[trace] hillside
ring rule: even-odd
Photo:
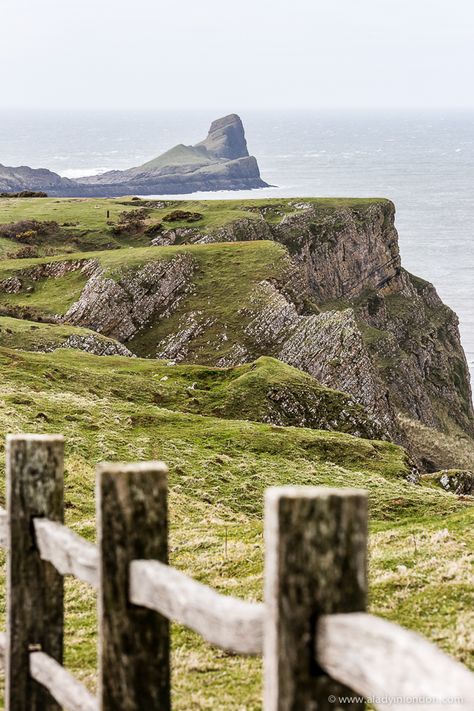
[[[369,491],[371,520],[371,611],[422,632],[474,669],[472,582],[474,497],[443,489],[447,474],[419,475],[423,470],[462,469],[470,482],[474,468],[473,419],[469,379],[454,314],[439,300],[433,287],[401,269],[392,203],[387,200],[313,199],[234,201],[73,200],[0,198],[0,461],[4,464],[4,435],[8,432],[60,432],[65,434],[67,523],[91,540],[95,530],[94,467],[99,460],[165,459],[170,468],[171,563],[223,592],[261,600],[263,563],[262,498],[265,487],[276,484],[307,484],[363,487]],[[175,709],[260,709],[260,661],[229,656],[206,647],[192,632],[174,628]],[[93,688],[96,653],[94,595],[80,583],[67,582],[67,665]]]
[[[267,354],[312,375],[323,385],[351,394],[389,438],[409,446],[420,466],[429,470],[440,468],[428,436],[422,441],[423,426],[454,437],[473,437],[474,423],[468,369],[459,339],[457,318],[441,301],[431,285],[405,272],[400,263],[393,205],[387,200],[304,200],[185,202],[110,200],[103,203],[19,199],[0,202],[0,219],[5,221],[3,247],[6,256],[24,255],[22,259],[4,259],[0,264],[0,305],[5,315],[36,320],[59,321],[85,327],[121,342],[136,355],[223,367],[251,362]],[[47,236],[37,229],[24,230],[35,216],[56,224]],[[20,224],[23,231],[16,235],[12,226]],[[415,437],[410,422],[420,426]]]
[[[66,484],[67,522],[88,539],[94,536],[94,463],[104,459],[164,459],[170,464],[172,563],[223,592],[260,600],[262,592],[262,492],[267,485],[287,483],[366,487],[370,491],[372,544],[371,573],[371,610],[423,632],[473,667],[470,566],[473,554],[472,538],[465,535],[474,522],[472,504],[435,486],[409,484],[404,477],[411,471],[402,450],[391,444],[302,428],[277,426],[185,412],[189,386],[198,380],[203,411],[228,402],[226,381],[222,398],[212,370],[118,357],[99,357],[69,349],[43,354],[1,348],[0,431],[66,432],[67,439]],[[193,633],[176,628],[174,642],[175,707],[188,710],[190,697],[196,708],[236,709],[235,698],[245,699],[246,709],[259,709],[260,661],[229,657],[205,646]],[[85,585],[67,582],[67,665],[93,688],[96,662],[94,596]],[[236,377],[232,371],[217,374],[227,379]],[[256,398],[252,382],[246,394]]]

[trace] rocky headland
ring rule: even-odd
[[[115,248],[82,255],[20,260],[0,276],[0,305],[5,314],[85,328],[117,342],[129,354],[178,363],[230,368],[252,363],[267,355],[312,376],[321,386],[348,395],[366,414],[376,435],[406,445],[422,470],[467,466],[432,448],[429,438],[435,433],[473,440],[474,423],[469,374],[460,340],[456,315],[442,303],[432,285],[406,272],[401,266],[393,203],[382,199],[295,199],[285,200],[196,203],[144,200],[121,201],[121,214],[108,225],[109,234],[139,248],[115,244]],[[62,281],[66,286],[65,296],[48,309],[41,294],[53,288],[56,295]],[[76,334],[73,341],[79,348],[103,353],[103,344]],[[330,429],[330,416],[320,408],[317,419]],[[227,139],[216,140],[213,150],[226,151]],[[14,229],[6,225],[5,234],[15,235]],[[345,419],[338,409],[334,421]],[[296,399],[288,396],[287,408]],[[285,397],[279,407],[285,411]]]
[[[45,191],[49,196],[64,197],[110,197],[130,194],[149,195],[181,194],[204,191],[254,189],[268,186],[262,179],[256,158],[249,154],[242,121],[235,113],[214,121],[211,125],[207,138],[194,146],[180,144],[142,165],[125,170],[114,170],[99,175],[70,180],[46,169],[35,169],[25,166],[13,168],[0,165],[0,193],[17,193],[23,191]]]

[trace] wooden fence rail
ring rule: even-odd
[[[265,497],[265,603],[249,602],[222,595],[168,566],[167,471],[163,463],[100,464],[97,475],[97,545],[93,545],[63,525],[63,438],[55,436],[24,435],[7,437],[7,511],[0,511],[0,546],[7,548],[7,632],[0,634],[0,654],[6,670],[6,711],[165,711],[170,708],[170,620],[186,625],[213,645],[239,654],[264,655],[264,711],[310,711],[365,708],[364,696],[378,708],[397,711],[412,709],[474,709],[474,674],[420,636],[365,612],[367,591],[367,494],[358,490],[303,487],[270,488]],[[98,691],[95,697],[63,667],[63,575],[72,575],[97,589],[99,617],[99,666]]]

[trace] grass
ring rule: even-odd
[[[473,666],[469,580],[472,569],[472,538],[464,535],[473,522],[472,504],[430,486],[412,486],[402,476],[408,470],[403,451],[392,444],[358,439],[347,435],[184,413],[189,383],[199,382],[200,397],[215,404],[221,395],[227,402],[226,387],[244,387],[247,368],[220,370],[122,358],[101,358],[66,350],[43,354],[0,349],[0,464],[4,462],[3,436],[7,431],[64,432],[67,440],[66,481],[67,523],[91,540],[95,536],[94,464],[101,460],[138,460],[161,458],[170,464],[171,560],[174,565],[220,591],[250,599],[261,599],[263,562],[262,511],[263,492],[267,486],[285,483],[361,487],[369,489],[372,529],[371,610],[428,634],[446,649]],[[173,683],[175,709],[234,709],[239,698],[246,709],[260,709],[261,661],[229,656],[208,647],[193,633],[176,626],[173,633]],[[96,664],[95,605],[93,592],[80,583],[67,581],[67,667],[94,689]],[[289,380],[286,369],[273,371],[273,379]],[[247,383],[249,395],[256,397],[252,381]],[[454,533],[446,546],[445,528]],[[271,366],[264,358],[263,370]],[[400,565],[410,568],[409,576]]]
[[[198,149],[191,146],[187,146],[179,144],[158,157],[146,162],[140,167],[148,170],[180,165],[191,165],[193,164],[201,166],[207,164],[212,164],[214,161],[206,156],[204,151]]]
[[[59,383],[74,401],[90,396],[99,403],[103,400],[121,400],[123,409],[142,408],[126,421],[134,428],[148,427],[159,428],[163,419],[174,422],[174,428],[186,438],[198,421],[201,434],[209,443],[213,440],[213,429],[224,420],[213,417],[203,419],[195,413],[210,414],[216,410],[225,409],[229,420],[235,420],[245,414],[249,419],[258,420],[265,416],[266,386],[298,389],[302,382],[333,399],[332,408],[337,408],[341,394],[320,386],[311,378],[272,359],[262,359],[258,364],[217,370],[200,366],[169,366],[162,362],[118,357],[99,357],[67,349],[45,354],[0,349],[2,371],[14,386],[14,394],[5,401],[25,410],[37,407],[39,417],[51,417],[41,409],[41,402],[30,393],[40,387],[45,394],[55,394]],[[304,456],[307,449],[339,465],[351,467],[365,461],[369,467],[393,477],[408,472],[402,449],[386,442],[372,442],[342,434],[292,428],[288,445],[295,456]],[[254,430],[247,422],[228,422],[225,437],[228,449],[243,443],[258,456],[273,452],[276,442],[283,442],[280,435],[287,429],[265,425],[259,437],[254,437]],[[67,408],[60,426],[69,428],[77,413],[68,416]],[[248,374],[261,378],[267,385],[257,391],[254,377],[247,379]],[[248,399],[246,413],[241,412],[240,398]],[[236,386],[239,392],[236,407],[231,409]],[[175,411],[188,415],[176,419]],[[194,401],[190,410],[190,394]],[[85,422],[78,417],[79,426]],[[343,398],[341,407],[347,406]]]
[[[164,261],[185,253],[191,255],[196,266],[193,281],[193,289],[168,318],[152,323],[127,344],[136,354],[143,356],[155,355],[158,342],[182,328],[181,319],[191,314],[206,314],[206,329],[192,341],[189,358],[211,363],[224,356],[234,343],[244,336],[245,323],[239,312],[249,302],[252,291],[261,280],[281,280],[289,266],[289,261],[285,248],[273,241],[250,242],[162,247],[130,248],[126,249],[72,254],[67,256],[69,261],[95,259],[100,263],[107,277],[119,280],[122,275],[151,261]],[[15,275],[20,276],[31,289],[14,294],[0,292],[0,306],[29,308],[36,315],[63,314],[79,296],[87,278],[78,270],[59,278],[45,278],[34,282],[28,278],[28,270],[44,264],[66,261],[64,256],[19,260],[5,260],[0,263],[0,281]],[[218,351],[212,341],[224,333],[226,337]]]
[[[392,444],[366,441],[340,434],[187,414],[150,404],[149,395],[154,388],[169,387],[180,393],[199,370],[196,366],[180,367],[119,357],[102,359],[73,351],[41,354],[0,350],[0,431],[66,432],[67,438],[66,482],[67,523],[91,540],[95,530],[94,463],[106,459],[142,460],[162,457],[170,466],[171,563],[222,592],[257,600],[262,597],[263,542],[262,537],[262,501],[265,487],[284,483],[363,487],[369,490],[373,537],[371,610],[435,637],[442,646],[472,664],[472,654],[457,633],[461,628],[468,639],[470,632],[469,592],[466,581],[473,555],[472,505],[440,490],[408,484],[401,475],[407,471],[403,451]],[[174,628],[173,685],[176,709],[260,709],[261,661],[227,656],[205,645],[195,634],[178,627]],[[94,689],[96,657],[94,593],[78,582],[67,581],[67,666]],[[449,572],[458,563],[462,568],[462,579],[436,577],[434,568]],[[453,538],[448,547],[441,531],[453,527]],[[210,385],[218,380],[210,371],[204,381]],[[410,578],[399,568],[410,565]],[[417,541],[416,553],[411,535],[414,530]],[[0,446],[0,460],[3,465],[4,451]],[[161,381],[164,372],[170,380]]]
[[[74,326],[59,324],[42,323],[8,317],[0,317],[0,341],[3,347],[14,349],[21,349],[29,351],[50,351],[61,347],[72,336],[79,336],[84,337],[93,336],[97,340],[107,343],[116,343],[90,330]]]
[[[231,368],[213,368],[195,365],[182,365],[170,366],[165,361],[95,357],[85,353],[62,350],[51,357],[25,355],[22,365],[22,383],[28,375],[45,374],[52,363],[78,394],[91,389],[97,394],[122,393],[122,397],[129,401],[152,404],[185,412],[196,413],[232,419],[237,418],[291,425],[304,425],[349,433],[360,432],[366,436],[374,436],[376,429],[362,407],[345,394],[320,385],[314,378],[273,358],[261,357],[256,362]],[[62,347],[70,336],[92,337],[107,344],[115,342],[87,329],[61,324],[41,323],[0,316],[0,346],[9,349],[32,351],[52,351]],[[83,372],[78,368],[84,362]],[[72,370],[75,378],[69,377]]]
[[[65,228],[70,231],[78,230],[107,230],[107,210],[110,214],[110,219],[117,220],[120,213],[127,209],[133,208],[124,206],[119,200],[100,199],[64,198],[60,199],[52,198],[0,198],[0,223],[7,223],[33,219],[48,221],[53,220],[61,225],[66,222],[75,224]]]
[[[0,463],[4,462],[3,436],[7,431],[64,432],[67,440],[66,481],[67,523],[91,540],[95,536],[94,464],[101,460],[141,460],[162,457],[170,466],[171,563],[222,592],[261,600],[263,559],[262,516],[263,492],[267,486],[287,483],[339,486],[357,486],[369,489],[372,531],[371,610],[422,631],[471,665],[470,631],[469,577],[472,573],[473,541],[464,534],[473,523],[473,505],[437,488],[409,485],[402,476],[407,469],[403,450],[391,444],[357,439],[347,435],[183,413],[178,410],[188,383],[197,379],[198,366],[174,366],[137,359],[100,358],[68,350],[42,354],[0,349],[0,419]],[[177,627],[174,631],[174,688],[176,709],[235,709],[238,698],[246,709],[260,709],[261,669],[259,660],[230,657],[204,645],[195,634]],[[93,688],[95,683],[96,648],[94,595],[82,583],[67,582],[67,663],[70,669]],[[226,378],[238,379],[235,373],[207,370],[202,385],[219,390]],[[156,390],[174,390],[166,409],[150,402]],[[448,546],[443,530],[453,531]],[[449,573],[459,565],[460,578]],[[409,575],[398,566],[408,566]]]
[[[285,254],[284,248],[276,243],[267,241],[258,242],[232,243],[217,243],[201,245],[191,245],[156,247],[125,248],[121,250],[110,250],[70,253],[72,254],[26,259],[13,259],[0,261],[0,279],[5,279],[24,270],[40,265],[68,261],[95,259],[104,267],[107,276],[113,276],[122,269],[137,267],[149,261],[169,259],[179,253],[188,252],[194,256],[205,254],[209,255],[207,261],[222,250],[226,254],[238,253],[239,249],[244,250],[248,244],[257,251],[261,247],[265,250],[277,250],[270,255]]]
[[[155,323],[132,339],[128,345],[139,356],[155,356],[158,343],[185,327],[188,318],[205,314],[205,328],[191,340],[187,356],[187,362],[204,362],[213,364],[226,355],[234,343],[245,338],[243,333],[246,323],[239,311],[249,305],[253,289],[263,280],[281,280],[289,265],[287,254],[283,247],[273,242],[258,241],[238,243],[203,245],[183,248],[191,254],[199,265],[193,279],[194,290],[182,300],[179,306],[170,316]]]
[[[64,231],[74,234],[82,231],[93,232],[98,237],[102,234],[112,235],[108,221],[118,222],[120,213],[146,205],[149,212],[148,223],[160,221],[173,209],[200,212],[203,216],[202,220],[194,225],[207,232],[239,219],[262,219],[258,211],[262,208],[270,208],[268,214],[269,222],[298,211],[297,205],[302,202],[310,204],[321,210],[332,210],[342,208],[364,210],[375,203],[389,202],[381,198],[332,198],[276,199],[234,200],[213,200],[203,201],[189,200],[155,201],[151,200],[133,201],[129,197],[110,199],[74,198],[0,198],[0,224],[32,219],[45,220],[54,220],[60,224],[69,223]],[[173,226],[190,226],[184,221],[173,223]]]
[[[332,432],[289,425],[301,423],[287,405],[292,400],[315,411],[313,422],[338,419],[337,428],[344,430],[341,411],[363,421],[364,413],[341,393],[322,387],[308,376],[267,356],[235,368],[206,367],[198,364],[176,365],[142,358],[100,357],[77,351],[34,352],[59,347],[71,334],[90,334],[86,329],[1,317],[0,322],[0,466],[5,466],[4,437],[7,432],[60,432],[66,435],[66,519],[72,528],[92,541],[95,537],[95,466],[98,461],[164,459],[170,467],[170,534],[171,564],[224,593],[261,601],[263,569],[263,495],[267,486],[285,484],[363,487],[369,492],[371,541],[370,562],[370,610],[424,634],[474,669],[472,593],[474,579],[474,499],[446,493],[427,479],[416,486],[405,481],[410,468],[404,449],[387,442],[351,437],[349,430]],[[138,207],[130,198],[111,200],[0,200],[0,223],[32,218],[77,223],[64,229],[65,239],[55,255],[34,260],[0,260],[0,280],[37,265],[77,258],[98,260],[110,278],[119,279],[124,271],[134,270],[150,260],[166,260],[187,251],[195,262],[193,289],[170,317],[146,330],[131,344],[138,353],[152,354],[158,341],[179,329],[187,315],[202,312],[209,316],[208,330],[194,340],[188,360],[216,362],[242,333],[240,310],[248,305],[252,288],[262,280],[277,282],[285,275],[289,261],[283,247],[270,241],[155,248],[143,246],[142,237],[114,237],[105,212],[116,222],[120,212]],[[173,688],[175,709],[257,710],[261,708],[261,661],[230,656],[205,645],[195,634],[177,626],[173,629]],[[320,211],[348,207],[363,214],[376,201],[343,199],[141,202],[149,211],[146,223],[158,222],[173,208],[200,212],[204,217],[193,225],[202,230],[213,230],[236,219],[263,219],[272,224],[301,209],[300,202],[312,202]],[[96,620],[94,592],[76,581],[67,580],[66,664],[93,689],[96,682]],[[80,293],[85,280],[78,271],[56,280],[25,281],[34,290],[17,295],[1,294],[2,307],[24,307],[44,315],[64,312]],[[473,465],[468,442],[459,435],[444,436],[405,420],[403,424],[424,451],[461,451],[463,466]],[[283,398],[279,426],[265,421],[276,417],[271,393]],[[79,233],[91,246],[90,251],[70,252]],[[364,335],[374,343],[385,334],[373,330]],[[218,353],[208,344],[225,333]],[[0,239],[0,255],[12,250]],[[394,314],[405,305],[392,301]],[[4,496],[4,480],[0,481],[0,502]]]
[[[203,366],[183,365],[169,366],[165,361],[95,357],[88,354],[63,350],[50,357],[25,355],[22,371],[22,379],[46,373],[53,362],[56,368],[69,383],[69,387],[79,393],[91,388],[97,394],[121,393],[124,399],[141,403],[155,404],[185,412],[215,416],[230,419],[246,419],[285,425],[303,425],[351,433],[355,431],[370,434],[376,430],[363,408],[343,393],[320,385],[314,378],[273,358],[261,357],[254,363],[228,368],[214,368]],[[70,336],[91,336],[106,343],[110,340],[86,329],[64,325],[38,323],[0,316],[0,336],[3,347],[35,351],[51,351],[62,347]],[[84,362],[83,371],[78,368]]]
[[[57,278],[48,278],[35,282],[31,282],[32,292],[22,291],[16,294],[9,294],[7,298],[0,298],[0,303],[20,307],[33,307],[36,312],[47,315],[63,315],[77,299],[87,281],[87,277],[79,271],[73,271]]]

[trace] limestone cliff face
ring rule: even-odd
[[[124,345],[114,340],[93,334],[87,335],[81,335],[75,334],[70,336],[59,346],[47,350],[69,349],[81,350],[94,355],[103,356],[114,356],[135,357],[133,353],[127,349]]]
[[[251,318],[244,332],[248,338],[247,347],[251,352],[257,352],[264,345],[279,359],[310,374],[324,385],[349,393],[370,412],[381,428],[392,436],[396,435],[395,415],[388,392],[369,353],[352,309],[325,312],[320,314],[300,315],[293,304],[271,284],[262,283],[255,297],[255,312],[242,314]]]
[[[75,186],[74,181],[64,178],[53,172],[46,169],[33,169],[27,166],[9,167],[0,164],[0,192],[10,193],[26,190],[45,191],[51,194],[59,194],[63,192],[68,195]]]
[[[400,289],[367,293],[356,304],[357,317],[366,338],[371,354],[391,392],[396,409],[429,426],[443,428],[447,421],[451,421],[470,434],[474,433],[474,422],[468,365],[460,342],[457,316],[441,300],[432,285],[403,271],[400,276]]]
[[[202,149],[209,155],[214,158],[230,160],[249,156],[244,130],[243,124],[239,116],[235,114],[231,114],[212,122],[206,139],[195,146]]]
[[[191,242],[235,241],[270,238],[284,244],[290,252],[295,269],[286,281],[275,284],[261,284],[254,296],[254,308],[241,313],[247,323],[244,337],[224,356],[216,359],[219,365],[236,364],[269,353],[312,374],[325,384],[351,393],[393,434],[397,432],[397,412],[401,412],[429,426],[443,429],[455,425],[471,435],[474,431],[474,421],[468,368],[460,341],[457,318],[440,300],[433,286],[406,273],[401,267],[393,204],[388,201],[376,201],[360,208],[324,209],[301,201],[296,213],[285,217],[276,225],[260,220],[242,220],[208,234],[193,233]],[[188,358],[191,340],[209,327],[201,322],[206,315],[192,314],[192,327],[187,316],[183,315],[183,326],[158,346],[158,353],[164,357]]]
[[[125,342],[148,324],[152,318],[164,318],[174,309],[191,285],[191,279],[195,266],[191,256],[185,253],[167,261],[156,261],[150,262],[134,271],[130,271],[117,280],[105,276],[100,267],[96,269],[85,286],[80,298],[66,313],[63,320],[68,323],[76,325],[85,325],[100,333],[120,341]]]
[[[310,292],[319,303],[338,300],[351,300],[367,289],[379,289],[391,283],[393,289],[399,287],[400,259],[397,234],[394,225],[394,205],[388,201],[379,201],[360,209],[346,209],[326,210],[310,206],[296,214],[285,217],[273,230],[275,239],[285,245],[301,266]]]
[[[184,233],[170,230],[158,236],[164,243],[238,242],[252,240],[272,240],[286,246],[286,268],[277,276],[254,283],[242,299],[228,306],[227,316],[217,316],[212,307],[213,294],[192,300],[199,288],[206,268],[196,257],[199,252],[184,249],[171,258],[151,261],[134,268],[122,267],[112,279],[90,261],[76,264],[89,279],[80,297],[63,319],[123,342],[133,352],[153,357],[221,366],[244,364],[268,354],[315,376],[322,384],[348,393],[370,413],[380,432],[398,441],[404,441],[398,423],[400,413],[430,427],[474,434],[474,420],[468,369],[459,338],[457,318],[440,300],[433,287],[401,269],[393,203],[377,199],[348,207],[343,204],[329,207],[309,201],[295,201],[279,220],[267,219],[265,212],[212,230],[202,231],[194,226]],[[0,285],[0,290],[12,292],[23,287],[12,276]],[[40,270],[64,270],[57,261],[53,266],[43,265]]]

